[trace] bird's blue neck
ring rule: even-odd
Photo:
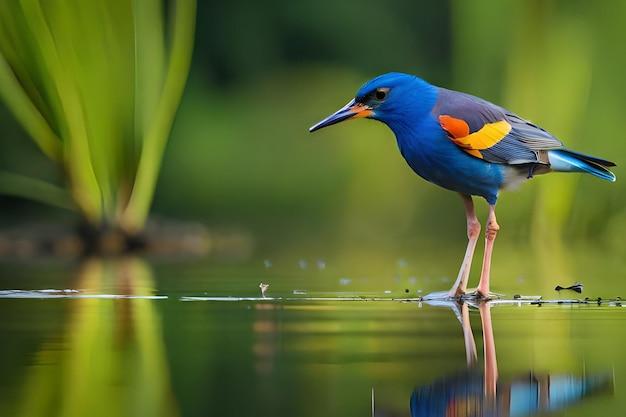
[[[379,119],[390,127],[395,135],[401,152],[406,159],[410,154],[421,153],[427,148],[438,145],[432,142],[432,138],[440,136],[445,139],[445,134],[433,112],[438,99],[438,88],[431,85],[420,79],[416,78],[415,85],[406,91],[401,102],[394,103],[394,107]]]

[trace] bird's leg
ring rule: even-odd
[[[477,360],[477,352],[475,340],[472,332],[469,314],[469,306],[467,303],[463,302],[461,306],[461,323],[464,335],[465,346],[466,352],[466,359],[468,368],[472,366]]]
[[[480,232],[481,228],[480,223],[477,218],[475,213],[473,201],[471,195],[460,194],[462,200],[465,208],[467,221],[467,228],[468,244],[464,258],[456,280],[448,294],[450,298],[456,297],[460,295],[465,294],[467,286],[471,265],[473,256]]]
[[[496,386],[498,375],[498,370],[493,332],[489,301],[481,301],[478,305],[480,314],[483,333],[484,347],[484,392],[487,397],[495,398],[496,392]]]
[[[490,265],[494,242],[499,228],[499,226],[496,220],[495,209],[495,205],[489,205],[489,210],[485,236],[485,244],[483,264],[480,281],[476,291],[480,295],[487,297],[489,296],[490,280]]]

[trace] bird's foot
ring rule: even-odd
[[[438,292],[433,292],[426,295],[422,297],[422,300],[427,301],[450,301],[459,300],[458,296],[450,295],[450,291],[436,291]]]
[[[503,298],[504,294],[495,293],[491,292],[484,294],[477,290],[468,293],[466,293],[460,296],[461,300],[468,301],[489,301],[494,299],[498,299]]]
[[[455,291],[439,291],[430,293],[422,297],[422,300],[427,301],[448,301],[471,302],[488,301],[504,297],[504,294],[495,293],[489,292],[484,294],[476,290],[469,292],[465,292],[458,289]]]

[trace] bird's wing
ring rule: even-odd
[[[467,153],[490,162],[510,164],[548,163],[545,150],[562,148],[563,144],[551,134],[543,129],[498,106],[476,97],[455,91],[439,88],[439,99],[433,111],[438,118],[442,127],[447,133],[449,138]]]

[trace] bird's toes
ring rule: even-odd
[[[439,291],[437,292],[433,292],[426,295],[422,297],[422,300],[427,301],[450,301],[456,299],[456,296],[451,296],[449,291]]]
[[[489,292],[485,294],[477,290],[474,291],[466,294],[464,294],[461,298],[465,300],[478,301],[488,301],[501,298],[504,294],[492,293],[494,292]]]

